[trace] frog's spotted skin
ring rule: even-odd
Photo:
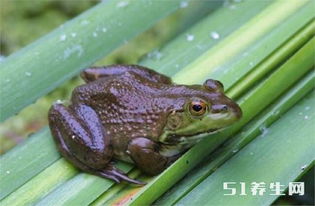
[[[105,67],[85,69],[81,75],[87,84],[77,87],[73,92],[71,100],[72,104],[68,107],[58,104],[53,105],[49,113],[49,126],[60,150],[64,157],[82,170],[104,177],[112,179],[118,182],[123,180],[138,184],[142,183],[131,179],[111,164],[112,159],[118,159],[135,163],[140,169],[149,174],[154,175],[161,172],[183,152],[200,140],[195,135],[216,131],[229,125],[241,118],[241,111],[238,105],[224,95],[222,83],[209,79],[202,85],[176,85],[167,77],[152,70],[136,65],[113,65]]]

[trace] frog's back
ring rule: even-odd
[[[91,106],[98,114],[106,130],[107,134],[111,136],[111,138],[115,153],[120,153],[125,151],[127,144],[132,138],[141,137],[146,137],[157,140],[163,131],[165,125],[165,121],[169,112],[172,108],[172,105],[167,98],[164,93],[166,85],[149,81],[136,74],[126,73],[128,74],[103,78],[81,86],[74,91],[72,99],[76,100],[72,102],[82,102]]]

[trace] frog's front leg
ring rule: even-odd
[[[149,139],[141,137],[139,137],[131,140],[128,145],[128,149],[127,152],[130,156],[131,158],[141,170],[150,175],[156,175],[160,173],[172,163],[175,159],[163,156],[159,153],[160,145],[155,142]]]
[[[168,77],[162,74],[155,72],[155,71],[145,67],[137,65],[109,65],[111,66],[99,67],[93,67],[85,69],[81,74],[81,76],[85,81],[86,82],[90,82],[98,79],[99,78],[109,77],[115,75],[120,75],[124,74],[128,72],[133,72],[150,81],[167,84],[172,84],[172,80]]]
[[[91,107],[84,105],[75,105],[68,108],[61,104],[54,104],[49,112],[49,123],[53,136],[62,155],[69,161],[82,170],[99,176],[111,179],[117,182],[123,180],[137,184],[143,184],[141,182],[131,179],[124,173],[113,166],[110,161],[111,161],[113,154],[112,148],[110,144],[110,140],[106,135],[106,131],[101,122],[98,116]]]

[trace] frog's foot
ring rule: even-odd
[[[97,171],[96,170],[94,174],[98,175],[99,176],[111,179],[118,183],[122,182],[120,181],[125,181],[131,183],[139,185],[144,185],[147,183],[139,181],[131,178],[127,176],[127,174],[117,168],[112,164],[110,164],[105,168],[101,170]]]

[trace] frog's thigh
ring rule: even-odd
[[[145,184],[141,182],[130,178],[123,172],[116,168],[110,163],[113,153],[112,149],[109,145],[109,139],[104,137],[105,132],[98,117],[92,108],[84,105],[76,105],[74,109],[69,109],[60,104],[57,104],[52,107],[49,112],[49,125],[62,155],[76,166],[82,170],[99,176],[111,179],[117,182],[124,180],[125,181],[136,184]]]
[[[70,109],[60,104],[54,104],[50,110],[49,115],[49,124],[55,139],[62,153],[68,159],[84,171],[86,169],[84,165],[94,169],[100,169],[105,167],[111,159],[113,153],[111,147],[110,148],[108,138],[104,138],[105,131],[99,120],[99,119],[94,110],[87,106],[83,105],[79,105],[74,109]],[[67,148],[68,152],[63,151]]]
[[[155,71],[148,68],[136,65],[109,65],[111,66],[101,67],[93,67],[85,69],[81,74],[81,76],[86,82],[90,82],[95,80],[99,78],[108,77],[114,75],[120,75],[124,74],[128,72],[133,72],[149,80],[150,81],[162,83],[167,84],[172,84],[172,80],[168,77],[162,74],[155,72]]]
[[[165,157],[159,154],[158,149],[159,149],[159,145],[151,140],[150,140],[146,138],[139,137],[131,140],[128,146],[128,152],[130,156],[140,169],[146,173],[150,175],[155,175],[161,173],[168,165],[168,158]]]

